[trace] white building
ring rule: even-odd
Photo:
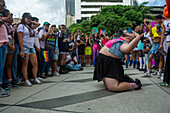
[[[130,5],[132,4],[132,0],[75,0],[75,20],[77,23],[77,20],[88,19],[90,19],[92,15],[95,15],[99,13],[103,7],[115,5]]]
[[[64,0],[66,1],[66,23],[67,21],[66,25],[68,26],[73,23],[69,23],[74,21],[72,20],[74,19],[70,20],[69,21],[68,15],[75,16],[75,23],[79,23],[84,19],[90,19],[92,15],[96,15],[97,14],[101,11],[103,7],[115,5],[132,5],[132,0]],[[69,13],[67,13],[69,11],[71,12]],[[70,13],[73,12],[75,13]],[[73,5],[74,4],[76,5]]]

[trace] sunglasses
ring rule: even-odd
[[[6,9],[8,7],[4,5],[6,4],[0,3],[0,5]]]

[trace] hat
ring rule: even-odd
[[[24,13],[22,17],[25,18],[33,19],[32,18],[32,17],[30,13]]]
[[[48,22],[44,22],[43,26],[44,25],[50,25],[50,23]]]

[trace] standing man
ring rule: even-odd
[[[58,39],[59,43],[59,49],[61,57],[60,64],[60,69],[59,73],[61,74],[65,74],[69,72],[69,71],[65,69],[65,63],[67,56],[68,53],[69,55],[69,50],[68,46],[69,48],[68,44],[69,40],[67,34],[66,32],[65,34],[66,26],[65,25],[61,25],[62,27],[61,32],[59,36],[59,41]]]

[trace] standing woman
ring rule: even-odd
[[[5,7],[5,2],[4,0],[0,0],[0,98],[2,97],[6,97],[10,95],[7,91],[2,88],[2,81],[4,66],[6,55],[6,51],[7,45],[6,45],[9,40],[8,39],[7,29],[6,28],[4,24],[5,20],[7,22],[4,18],[2,14],[1,14]],[[7,21],[9,18],[10,17],[7,17]]]
[[[86,41],[85,54],[86,62],[86,66],[90,66],[91,62],[91,54],[92,50],[91,45],[92,44],[91,41],[90,37],[87,35],[86,36]]]
[[[143,42],[144,38],[143,35],[144,37],[143,28],[144,30],[143,25],[140,25],[139,35],[142,35],[142,37],[137,46],[138,46],[138,52],[139,56],[138,54],[139,59],[138,57],[139,61],[137,64],[137,70],[138,68],[141,72],[142,68],[143,65],[142,64],[143,55],[144,43]]]
[[[92,50],[93,48],[93,65],[95,66],[96,57],[98,56],[100,48],[100,44],[99,46],[100,40],[99,36],[96,32],[93,36],[93,40],[94,44]]]
[[[32,18],[30,13],[24,13],[22,17],[21,23],[19,25],[17,29],[18,36],[20,48],[21,50],[20,54],[22,62],[22,71],[25,82],[25,85],[31,87],[32,85],[28,79],[27,76],[27,71],[28,61],[30,60],[31,63],[33,67],[32,69],[33,77],[35,81],[35,83],[42,83],[38,80],[37,75],[38,65],[37,61],[36,52],[34,46],[34,37],[31,36],[33,33],[31,29],[28,25],[32,24],[31,23],[31,18]]]
[[[136,63],[136,58],[137,58],[137,62],[139,62],[139,53],[138,52],[137,46],[133,49],[133,51],[132,50],[133,68],[136,68],[136,65],[137,63]],[[135,32],[138,33],[140,29],[139,26],[138,26],[135,28]],[[136,56],[137,56],[137,57]]]
[[[15,47],[13,35],[13,29],[11,25],[12,25],[13,21],[12,15],[8,9],[4,9],[2,13],[4,17],[6,17],[11,16],[10,21],[10,22],[5,24],[5,25],[7,29],[8,36],[9,42],[7,44],[7,54],[5,63],[6,69],[4,70],[6,70],[5,74],[7,76],[8,80],[6,79],[4,79],[4,84],[5,88],[9,89],[7,87],[8,83],[11,84],[12,80],[12,62],[13,54],[15,50]],[[7,78],[5,76],[3,77]]]
[[[68,53],[69,55],[69,51],[68,44],[69,40],[67,34],[65,33],[66,27],[65,25],[61,25],[62,27],[61,33],[60,33],[58,41],[59,41],[59,49],[61,57],[60,64],[60,69],[59,73],[62,74],[66,74],[70,72],[68,70],[67,71],[65,67],[65,63]]]
[[[139,79],[136,79],[135,81],[129,77],[124,75],[124,70],[121,61],[122,60],[124,59],[125,53],[128,53],[134,49],[139,41],[141,37],[141,36],[134,32],[136,36],[137,37],[133,40],[126,34],[124,34],[123,30],[120,30],[118,31],[121,37],[118,39],[113,39],[107,42],[104,47],[100,50],[99,56],[97,57],[96,62],[94,73],[94,77],[93,78],[94,80],[98,80],[99,82],[103,80],[103,81],[105,85],[109,91],[115,91],[117,92],[130,90],[135,89],[141,89],[142,85]],[[130,42],[129,44],[127,43]]]

